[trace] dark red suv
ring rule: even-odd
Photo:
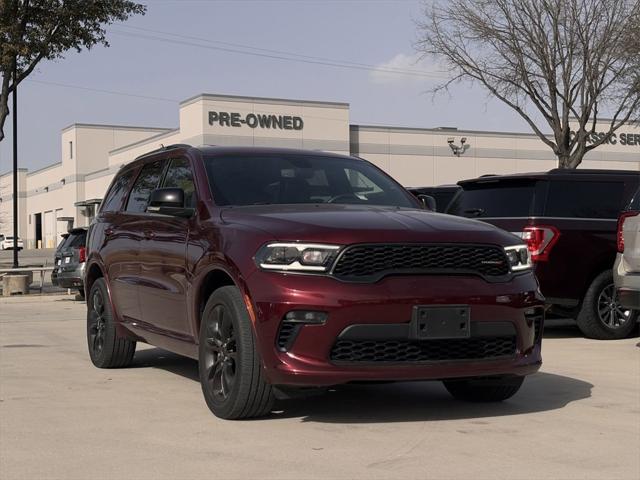
[[[518,238],[486,223],[427,212],[420,202],[379,169],[363,159],[317,152],[259,148],[190,147],[177,145],[152,152],[124,167],[116,176],[89,231],[86,277],[88,346],[92,362],[99,367],[121,367],[132,363],[136,341],[143,341],[199,360],[200,379],[206,403],[221,418],[241,418],[268,414],[275,396],[290,395],[302,387],[323,387],[351,382],[441,380],[456,398],[480,401],[500,401],[515,395],[525,376],[540,368],[544,303],[525,247]]]

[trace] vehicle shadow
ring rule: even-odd
[[[520,392],[510,400],[501,403],[489,404],[461,402],[453,399],[439,382],[411,382],[376,384],[355,384],[338,386],[330,389],[324,394],[276,402],[271,418],[299,418],[304,422],[336,423],[349,424],[474,419],[479,421],[483,418],[525,414],[560,409],[573,402],[591,397],[592,384],[572,377],[543,372],[527,377]],[[133,367],[144,368],[159,368],[176,374],[198,382],[197,362],[153,347],[136,353]]]

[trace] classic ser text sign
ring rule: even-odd
[[[304,127],[304,122],[302,118],[297,116],[262,114],[249,113],[246,116],[236,112],[224,112],[208,111],[208,118],[209,125],[216,125],[230,127],[241,127],[245,125],[251,128],[273,129],[286,130],[302,130]]]
[[[640,146],[640,134],[634,133],[626,133],[615,133],[611,134],[610,138],[604,142],[604,144],[615,145],[619,144],[625,146]],[[587,137],[587,143],[591,144],[601,139],[606,137],[606,132],[594,132]],[[571,131],[572,139],[575,135],[575,131]]]

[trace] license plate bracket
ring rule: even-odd
[[[414,339],[420,340],[443,339],[470,338],[470,309],[468,305],[449,305],[447,306],[415,306],[413,310],[411,334]]]

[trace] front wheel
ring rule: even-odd
[[[236,287],[226,286],[215,291],[208,300],[203,313],[199,337],[199,376],[204,397],[209,409],[218,417],[225,419],[240,419],[267,415],[271,410],[274,400],[273,390],[265,377],[260,357],[257,350],[250,319],[240,291]]]
[[[576,320],[578,326],[585,336],[596,339],[607,340],[627,338],[633,331],[638,319],[638,311],[626,309],[619,303],[613,280],[613,272],[609,269],[597,276],[589,287],[583,301],[582,306]]]
[[[512,376],[514,377],[489,377],[454,380],[447,380],[443,381],[444,386],[454,398],[465,401],[476,402],[498,402],[506,400],[510,398],[518,392],[524,380],[524,377]]]

